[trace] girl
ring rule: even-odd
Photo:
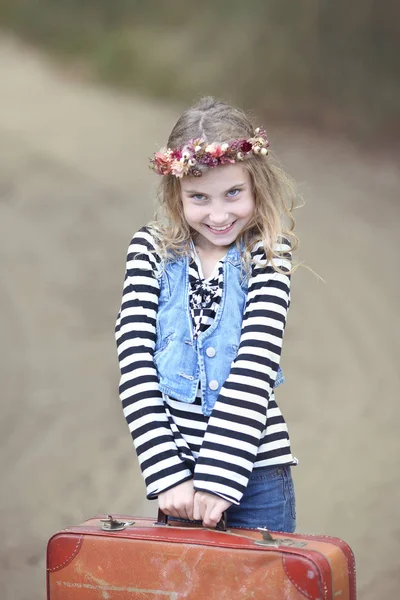
[[[159,507],[173,518],[202,521],[205,527],[215,527],[226,509],[229,527],[265,527],[277,531],[295,531],[295,502],[291,468],[297,461],[292,456],[286,423],[275,401],[274,388],[283,380],[279,365],[285,323],[290,301],[291,250],[296,244],[288,200],[293,194],[288,178],[269,162],[267,133],[261,128],[254,129],[244,113],[212,98],[205,98],[182,114],[171,132],[166,149],[156,152],[150,165],[161,178],[161,197],[164,216],[135,233],[129,248],[122,302],[115,329],[121,373],[120,396],[146,485],[148,499],[158,498]]]

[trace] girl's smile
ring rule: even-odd
[[[201,177],[187,176],[182,179],[181,194],[184,215],[188,225],[199,234],[196,239],[196,245],[207,251],[212,251],[218,248],[225,249],[235,241],[253,217],[255,205],[250,176],[247,170],[240,164],[230,164],[217,167],[206,171]]]
[[[207,225],[210,231],[216,235],[226,234],[232,230],[233,226],[236,222],[237,221],[233,221],[233,222],[225,226],[221,227],[213,227],[209,225]]]

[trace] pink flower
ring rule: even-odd
[[[224,152],[220,146],[216,144],[209,144],[205,149],[207,154],[214,158],[218,158],[222,156]]]
[[[153,160],[154,169],[158,174],[162,175],[170,173],[171,158],[167,156],[162,152],[155,152]]]
[[[234,159],[227,156],[222,156],[219,160],[220,164],[224,164],[235,163],[235,161]]]
[[[212,153],[211,153],[214,158],[220,158],[224,153],[224,152],[220,146],[216,146]]]
[[[177,150],[173,150],[171,154],[171,157],[175,159],[180,160],[182,156],[182,150],[180,149],[175,149]]]

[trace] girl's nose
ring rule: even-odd
[[[228,223],[229,216],[228,213],[212,213],[214,214],[210,214],[210,222],[216,226],[220,226],[225,225]]]

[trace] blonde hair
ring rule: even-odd
[[[251,250],[257,242],[261,242],[266,254],[267,261],[277,271],[281,271],[274,263],[273,259],[285,255],[287,258],[287,251],[276,250],[275,245],[285,239],[289,242],[292,252],[298,247],[298,240],[293,231],[295,222],[292,213],[295,207],[296,193],[291,179],[272,161],[269,154],[267,158],[255,155],[241,163],[248,170],[252,184],[255,206],[254,215],[236,242],[247,272],[252,261]],[[209,143],[215,142],[220,143],[235,139],[248,139],[254,135],[254,128],[246,114],[241,110],[210,97],[205,97],[182,114],[172,130],[167,143],[168,148],[175,149],[181,148],[188,140],[202,138]],[[180,179],[171,174],[162,176],[159,195],[161,212],[157,213],[154,221],[150,224],[156,236],[162,258],[166,261],[178,256],[190,255],[190,244],[196,232],[190,228],[184,217]],[[242,240],[244,251],[239,247]]]

